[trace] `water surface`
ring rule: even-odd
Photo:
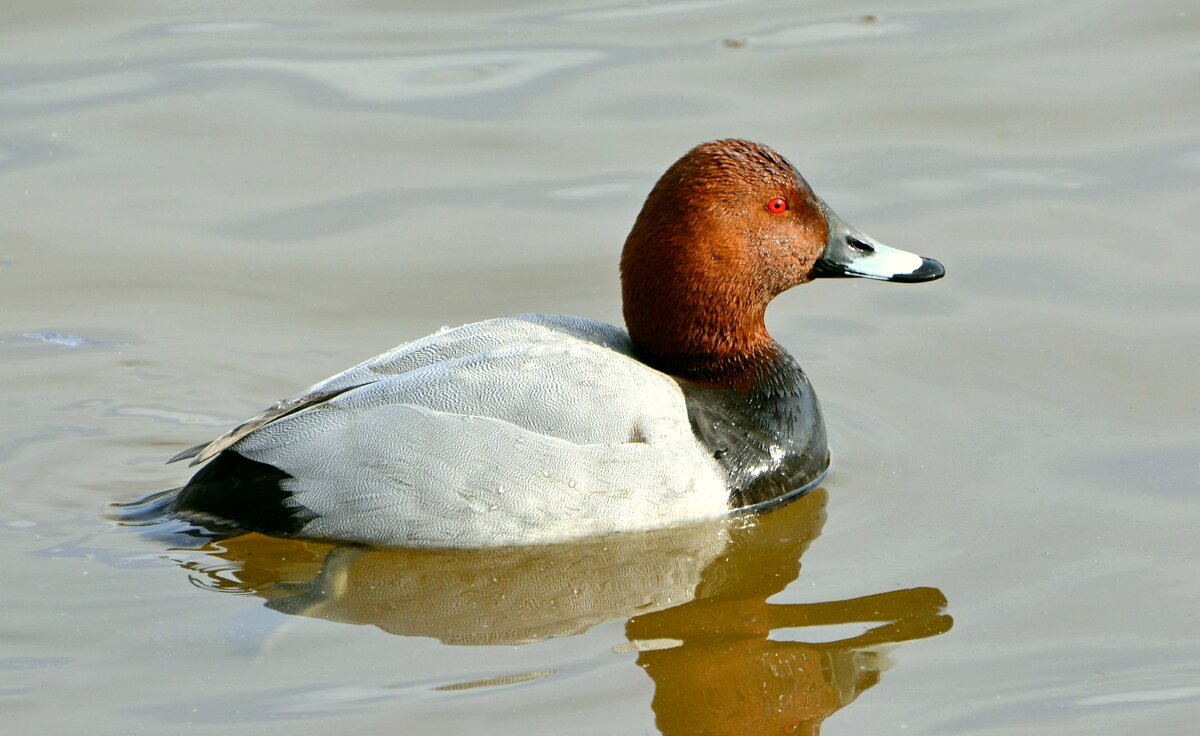
[[[670,733],[1191,734],[1200,711],[1199,381],[1199,114],[1200,14],[1191,2],[820,2],[506,3],[386,9],[315,1],[291,8],[15,2],[6,5],[0,39],[0,522],[6,601],[0,620],[0,732],[210,733],[214,727],[270,733]],[[943,260],[948,278],[920,286],[841,281],[816,283],[777,299],[767,321],[813,379],[827,414],[836,463],[820,491],[762,518],[573,545],[476,553],[373,552],[252,536],[209,546],[166,530],[120,528],[104,515],[108,502],[183,483],[187,470],[162,461],[319,378],[439,326],[523,311],[567,312],[620,322],[616,261],[625,233],[656,175],[694,143],[723,135],[761,139],[788,155],[840,215],[882,241]]]

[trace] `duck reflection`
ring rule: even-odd
[[[510,644],[576,634],[610,618],[628,617],[626,650],[637,651],[637,662],[656,684],[653,702],[658,728],[665,734],[816,734],[822,721],[876,683],[888,664],[881,646],[937,635],[952,627],[944,596],[934,588],[912,588],[844,600],[802,604],[766,602],[799,576],[801,554],[818,534],[824,520],[826,492],[821,489],[764,514],[638,534],[623,534],[560,545],[480,550],[415,550],[381,549],[247,535],[207,545],[208,564],[193,558],[184,563],[197,585],[220,590],[255,593],[273,610],[342,622],[374,625],[393,634],[433,637],[457,646]],[[798,628],[854,625],[859,634],[833,641],[807,644]]]
[[[728,551],[705,568],[693,599],[677,607],[632,617],[625,628],[630,642],[641,649],[637,662],[656,684],[653,704],[659,729],[666,735],[817,734],[822,721],[877,683],[888,663],[880,646],[942,634],[952,626],[952,619],[943,613],[947,599],[935,588],[912,588],[850,599],[804,604],[768,603],[767,599],[796,579],[800,570],[800,556],[818,533],[824,520],[824,490],[819,490],[789,506],[758,517],[753,525],[732,530]],[[822,644],[797,641],[803,634],[785,630],[849,625],[865,632]]]

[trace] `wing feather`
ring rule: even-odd
[[[215,439],[189,448],[170,458],[169,464],[190,458],[189,466],[199,465],[267,425],[299,411],[320,405],[349,391],[433,365],[489,351],[506,345],[543,342],[554,335],[565,334],[627,354],[631,351],[626,333],[613,326],[577,317],[554,315],[529,314],[488,320],[438,332],[398,346],[320,382],[297,394],[282,400]]]

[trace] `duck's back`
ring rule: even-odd
[[[711,517],[729,509],[724,472],[693,434],[683,393],[673,379],[633,359],[627,333],[610,325],[574,317],[529,315],[485,321],[433,334],[373,358],[276,405],[197,453],[198,461],[221,453],[180,492],[174,508],[201,520],[225,520],[270,533],[286,532],[380,544],[462,546],[539,542]]]

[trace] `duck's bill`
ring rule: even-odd
[[[825,249],[816,265],[815,275],[819,277],[857,277],[900,282],[918,282],[934,280],[944,276],[945,269],[938,261],[884,245],[844,223],[835,213],[825,207],[826,218],[829,225],[829,235]]]

